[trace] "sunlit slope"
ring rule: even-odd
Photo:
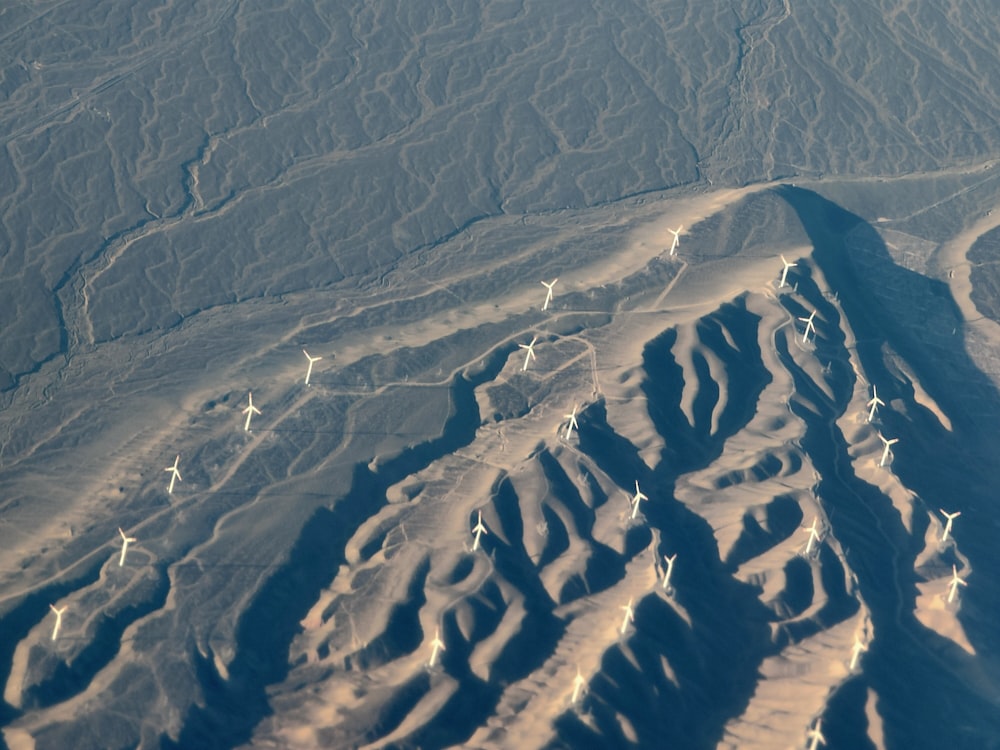
[[[996,653],[990,425],[999,403],[991,377],[964,348],[970,301],[952,293],[941,256],[922,254],[912,225],[880,226],[808,189],[783,186],[562,214],[529,226],[504,218],[385,275],[383,290],[357,305],[318,304],[310,294],[252,308],[258,324],[243,337],[224,336],[225,309],[195,317],[136,359],[125,341],[102,343],[75,365],[81,373],[108,371],[107,393],[79,375],[51,385],[63,398],[9,426],[2,600],[5,740],[13,746],[30,735],[38,747],[176,746],[395,747],[627,746],[666,743],[697,747],[795,747],[818,719],[830,741],[861,747],[925,746],[928,741],[975,748],[997,733]],[[960,197],[979,178],[959,175],[933,184]],[[324,357],[306,387],[301,342]],[[183,479],[168,496],[164,469],[179,453]],[[246,432],[241,413],[251,389],[261,413]],[[492,256],[482,248],[517,236],[516,252]],[[118,526],[137,540],[120,566]],[[669,256],[669,228],[686,224],[677,255]],[[560,278],[548,311],[539,278]],[[941,509],[962,512],[945,541]],[[56,641],[49,603],[67,609]],[[472,529],[481,514],[487,531],[476,544]],[[795,264],[780,287],[781,255]],[[431,666],[435,634],[445,643]],[[520,346],[536,338],[534,361]],[[872,385],[883,403],[871,414]]]

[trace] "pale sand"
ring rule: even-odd
[[[712,644],[728,649],[726,611],[705,615],[699,597],[756,596],[760,628],[746,645],[757,662],[756,687],[730,705],[720,747],[795,747],[838,687],[853,678],[847,667],[855,633],[875,638],[863,592],[869,572],[850,568],[875,550],[889,550],[898,580],[943,567],[946,551],[971,567],[959,548],[938,548],[942,519],[879,461],[878,424],[864,422],[871,386],[846,314],[807,247],[783,250],[819,291],[776,289],[780,259],[740,257],[690,264],[684,250],[697,242],[698,223],[764,187],[685,198],[639,212],[644,218],[623,243],[549,275],[560,277],[550,312],[537,315],[545,289],[531,282],[476,300],[458,296],[441,308],[431,297],[479,274],[520,267],[546,248],[544,241],[496,261],[493,269],[463,267],[446,257],[388,275],[390,287],[415,272],[413,298],[431,306],[411,320],[379,324],[338,338],[335,357],[316,366],[313,388],[290,387],[304,375],[303,361],[273,358],[262,340],[232,362],[224,345],[183,385],[143,394],[142,417],[113,413],[85,450],[76,516],[113,503],[109,474],[162,485],[161,469],[180,450],[185,481],[136,525],[127,568],[119,569],[113,540],[89,554],[106,558],[96,580],[59,599],[70,607],[56,654],[71,661],[88,642],[104,612],[144,596],[145,571],[169,551],[162,540],[166,528],[191,542],[171,564],[163,606],[125,626],[118,651],[78,695],[22,715],[4,735],[13,747],[43,726],[82,715],[136,663],[156,674],[155,656],[131,646],[147,627],[182,622],[208,606],[212,621],[191,620],[188,638],[224,683],[232,675],[238,612],[245,611],[315,509],[349,488],[348,468],[365,455],[376,475],[412,444],[440,432],[450,410],[446,386],[458,373],[478,371],[492,352],[507,352],[498,373],[473,394],[483,419],[470,443],[385,487],[385,500],[360,521],[343,546],[344,561],[310,604],[289,650],[290,678],[270,695],[277,714],[257,727],[261,740],[289,747],[405,745],[437,725],[448,726],[450,707],[476,684],[497,687],[487,720],[471,730],[468,746],[501,748],[558,742],[567,725],[599,735],[610,716],[624,738],[640,742],[644,730],[615,702],[605,669],[640,677],[651,670],[679,692],[695,677],[668,649],[652,664],[644,661],[660,647],[652,612],[671,612],[709,686],[723,674]],[[208,537],[193,532],[206,503],[257,469],[256,457],[294,438],[305,415],[340,397],[346,436],[318,458],[296,457],[253,501],[214,515]],[[975,683],[978,692],[994,701],[997,688],[962,626],[961,601],[943,607],[944,577],[918,584],[912,617],[967,657],[935,656],[935,664]],[[445,346],[411,380],[395,376],[381,384],[324,381],[324,373],[344,372],[393,346],[419,351],[467,327],[501,326],[521,318],[480,352]],[[17,647],[4,695],[15,708],[50,673],[30,654],[49,646],[50,621],[44,617]],[[23,521],[21,543],[3,553],[8,570],[26,558],[29,539],[56,545],[66,536],[66,515],[37,510]],[[886,410],[925,409],[950,433],[953,420],[920,382],[919,369],[891,351],[886,359],[912,387],[913,405],[887,400]],[[310,505],[287,502],[301,465],[343,474]],[[555,623],[559,632],[526,672],[509,680],[511,654],[526,652],[539,622]],[[60,575],[54,552],[37,563],[2,592],[10,600]],[[85,409],[58,414],[43,441],[16,449],[26,466],[53,438],[93,414]],[[723,591],[692,588],[692,534],[706,534],[715,567],[697,572]],[[236,408],[251,385],[263,411],[255,433],[239,434]],[[302,327],[285,337],[290,343],[311,327],[363,313],[304,311]],[[581,310],[572,303],[598,298],[602,288],[636,289],[607,309]],[[824,488],[840,478],[870,511],[860,514]],[[868,739],[885,747],[877,703],[870,689]],[[662,555],[679,550],[670,593],[661,589]],[[805,444],[844,440],[843,456],[809,455]],[[799,317],[819,308],[816,339],[803,343]],[[447,646],[437,667],[427,669],[431,640],[439,627]],[[686,224],[677,259],[665,258],[670,227]],[[629,503],[636,478],[650,497],[633,522]],[[642,702],[663,700],[639,678],[627,680]],[[805,528],[815,516],[823,538],[807,556]],[[473,553],[471,527],[479,510],[489,531]],[[678,372],[678,390],[659,394],[650,382]],[[569,704],[578,668],[589,688],[577,707]],[[577,404],[581,431],[565,438],[565,414]],[[901,552],[922,527],[922,549],[911,564]],[[632,598],[638,619],[621,635],[622,606]],[[536,335],[536,359],[524,373],[522,344]],[[198,439],[226,446],[207,457],[189,449]],[[662,264],[664,284],[641,283],[652,263]],[[522,411],[495,423],[492,414],[523,402]],[[164,703],[170,731],[179,731],[182,719]],[[582,312],[604,322],[587,328],[574,324]],[[656,343],[673,334],[669,363]],[[598,437],[621,455],[588,449]],[[368,311],[390,303],[387,293],[368,302]],[[915,655],[931,647],[911,635]],[[758,368],[759,389],[743,393]],[[68,478],[76,468],[68,461],[56,473]],[[651,409],[665,409],[666,432]],[[229,406],[204,408],[226,394]],[[400,413],[404,389],[414,405]],[[364,430],[391,421],[394,430]],[[253,363],[254,379],[239,375]]]

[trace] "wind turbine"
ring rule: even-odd
[[[859,636],[855,635],[855,640],[852,649],[852,655],[849,668],[852,672],[856,667],[861,653],[867,651],[868,649],[867,645],[863,642]]]
[[[953,565],[953,575],[951,580],[949,583],[949,594],[947,600],[948,603],[953,602],[958,590],[958,586],[968,586],[967,582],[959,576],[955,565]]]
[[[814,319],[817,312],[815,308],[808,318],[804,317],[799,317],[798,320],[806,323],[805,329],[803,334],[802,343],[807,343],[810,332],[812,332],[815,336],[815,330]]]
[[[867,421],[868,423],[872,422],[877,412],[878,406],[885,406],[885,404],[877,395],[877,388],[873,383],[872,387],[873,397],[867,404],[870,408]]]
[[[814,517],[812,524],[809,528],[804,530],[809,532],[809,539],[808,539],[805,551],[805,555],[807,556],[811,553],[813,542],[820,542],[820,535],[816,527],[817,521],[817,517]]]
[[[586,682],[582,675],[578,665],[576,676],[573,682],[573,692],[571,701],[572,705],[577,703],[582,693],[586,692]]]
[[[576,414],[577,406],[574,405],[572,412],[563,416],[569,420],[565,435],[565,440],[569,440],[573,429],[578,429],[578,424]]]
[[[66,605],[58,609],[52,604],[50,604],[50,609],[56,616],[56,621],[52,632],[51,641],[56,641],[61,625],[62,616],[68,606]]]
[[[164,469],[166,472],[172,472],[171,480],[170,480],[168,488],[168,494],[172,494],[172,493],[176,479],[183,481],[178,468],[179,458],[179,454],[175,457],[175,461],[173,465]]]
[[[245,431],[249,431],[251,420],[253,414],[261,415],[261,411],[254,406],[252,400],[252,392],[248,392],[248,406],[241,412],[246,415],[246,418],[244,428]]]
[[[664,559],[666,563],[666,568],[662,583],[662,587],[664,590],[668,590],[670,586],[670,581],[672,573],[674,562],[677,556],[677,552],[672,556],[668,557],[664,554]]]
[[[941,540],[942,543],[947,540],[952,530],[952,526],[954,519],[960,516],[962,512],[958,511],[953,513],[949,513],[940,508],[939,510],[947,519]]]
[[[311,356],[307,351],[303,349],[303,353],[306,357],[308,361],[307,371],[304,383],[306,386],[310,385],[310,378],[314,363],[323,359],[322,356]]]
[[[526,371],[531,360],[535,359],[533,348],[538,338],[537,334],[532,340],[530,344],[518,344],[519,348],[526,349],[526,354],[525,359],[522,367],[522,371]]]
[[[432,652],[427,666],[433,668],[437,662],[439,652],[446,649],[444,644],[440,637],[440,629],[436,627],[435,636],[431,643]]]
[[[125,560],[128,547],[129,544],[137,541],[137,539],[126,535],[124,531],[119,526],[118,530],[122,540],[122,547],[119,562],[119,567],[123,566]]]
[[[547,292],[545,300],[542,309],[544,312],[547,308],[553,297],[553,288],[559,279],[557,278],[550,282],[541,281],[541,284],[547,288]]]
[[[633,599],[630,597],[628,604],[621,607],[625,612],[622,624],[620,628],[620,634],[624,636],[626,633],[630,623],[634,622],[634,612],[632,606]]]
[[[819,744],[826,745],[826,740],[821,730],[822,722],[821,718],[817,718],[815,726],[807,732],[807,737],[810,741],[808,748],[810,750],[817,750]]]
[[[899,438],[887,439],[879,433],[879,436],[884,445],[884,449],[879,463],[879,467],[884,467],[891,453],[891,446],[899,442]]]
[[[683,228],[683,224],[676,229],[676,230],[668,228],[668,231],[673,235],[673,239],[672,244],[670,250],[670,256],[674,256],[676,250],[679,245],[679,235]]]
[[[472,552],[478,550],[480,544],[481,534],[488,534],[488,531],[483,523],[481,511],[478,511],[478,520],[476,525],[473,529],[475,536]]]
[[[787,276],[789,269],[796,266],[796,262],[788,262],[782,254],[781,258],[783,265],[780,282],[779,284],[779,288],[786,286]]]
[[[637,515],[640,503],[640,501],[648,501],[649,498],[640,491],[638,480],[635,480],[636,491],[631,501],[633,505],[632,512],[630,518],[634,520]]]

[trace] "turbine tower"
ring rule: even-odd
[[[826,740],[821,730],[822,722],[821,718],[817,718],[815,726],[807,732],[807,738],[809,741],[808,750],[817,750],[819,744],[826,745]]]
[[[303,353],[306,357],[308,361],[307,370],[304,383],[308,387],[310,384],[310,379],[314,363],[324,358],[321,356],[312,356],[303,348]]]
[[[892,452],[890,447],[899,442],[899,438],[887,439],[879,433],[879,436],[884,445],[883,452],[879,463],[879,467],[884,467],[889,457]]]
[[[260,415],[262,412],[253,405],[252,396],[252,392],[248,392],[248,406],[241,412],[246,415],[244,429],[246,432],[250,431],[250,427],[252,416],[255,414]]]
[[[431,643],[432,651],[427,667],[433,668],[436,665],[438,657],[440,651],[446,650],[444,643],[440,638],[440,629],[436,627],[435,636]]]
[[[578,429],[578,425],[576,416],[577,406],[574,405],[572,412],[563,416],[569,420],[566,430],[565,436],[565,440],[569,440],[573,429]]]
[[[535,359],[535,355],[533,348],[538,338],[537,334],[532,340],[530,344],[519,344],[518,347],[526,350],[525,360],[522,367],[522,371],[526,371],[528,369],[528,365],[531,360]]]
[[[941,539],[942,543],[946,541],[951,533],[954,519],[961,516],[961,512],[959,511],[949,513],[939,508],[940,513],[947,519]]]
[[[576,704],[581,696],[586,690],[586,682],[582,675],[578,665],[576,676],[573,682],[573,692],[571,700],[571,704]]]
[[[641,501],[648,501],[648,497],[640,491],[638,480],[635,480],[636,491],[631,501],[633,507],[630,519],[634,520],[637,515],[639,507]]]
[[[61,627],[62,615],[66,611],[67,605],[65,605],[61,608],[57,609],[53,604],[50,604],[50,609],[56,616],[56,621],[52,632],[51,639],[54,642],[57,638]]]
[[[673,238],[670,250],[670,256],[674,256],[677,249],[679,245],[679,235],[683,228],[683,224],[676,229],[676,230],[667,228],[668,230],[673,236]]]
[[[625,612],[622,624],[620,628],[620,633],[623,637],[626,634],[629,624],[634,622],[634,612],[632,607],[633,599],[630,597],[628,604],[621,607]]]
[[[780,289],[786,286],[788,272],[791,268],[796,267],[796,263],[787,261],[783,255],[780,255],[783,265],[779,286]]]
[[[814,519],[811,526],[804,530],[809,532],[809,538],[806,545],[805,554],[807,556],[811,553],[813,542],[820,542],[820,535],[816,527],[818,518],[814,516]]]
[[[125,560],[128,547],[129,544],[137,541],[136,538],[127,536],[120,526],[118,531],[122,539],[122,547],[119,562],[119,567],[123,566]]]
[[[669,557],[664,554],[664,560],[666,563],[666,567],[662,583],[662,588],[667,591],[670,587],[670,581],[672,574],[674,563],[677,557],[677,552],[674,555]]]
[[[885,406],[885,404],[877,395],[877,390],[876,385],[872,384],[873,396],[871,400],[867,404],[870,409],[867,420],[868,424],[872,422],[877,412],[878,406]]]
[[[474,552],[479,549],[481,536],[483,534],[488,534],[488,531],[483,523],[481,511],[478,511],[478,520],[476,525],[473,529],[474,535],[475,533],[474,544],[472,550]]]
[[[183,481],[178,468],[179,458],[179,454],[175,457],[175,461],[173,465],[165,468],[164,470],[168,472],[172,472],[171,478],[168,487],[168,494],[172,494],[174,487],[175,481],[179,480]]]
[[[867,645],[863,642],[859,636],[855,635],[855,640],[852,649],[852,655],[849,668],[851,672],[855,669],[858,663],[861,653],[867,651],[868,649]]]
[[[550,282],[541,281],[541,284],[547,288],[547,292],[544,303],[541,309],[545,311],[552,300],[553,296],[553,288],[559,279],[557,278]]]
[[[947,602],[950,603],[954,600],[957,594],[959,586],[968,586],[967,582],[959,576],[955,565],[953,565],[953,575],[951,580],[949,583],[949,593],[947,598]]]
[[[815,328],[814,321],[817,311],[814,309],[812,313],[807,317],[799,317],[798,320],[806,323],[805,329],[803,334],[802,343],[808,343],[808,338],[810,333],[815,334],[816,329]]]

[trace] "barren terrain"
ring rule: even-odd
[[[19,2],[0,10],[0,273],[5,311],[0,360],[0,744],[12,748],[804,747],[818,725],[829,748],[1000,748],[1000,582],[995,495],[1000,407],[1000,284],[997,280],[1000,35],[986,3],[699,4],[627,2],[288,3],[272,10],[234,2],[103,3]],[[249,393],[260,413],[243,429]],[[305,350],[318,357],[307,385]]]

